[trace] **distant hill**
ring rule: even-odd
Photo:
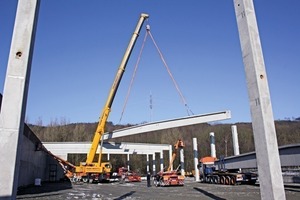
[[[178,139],[182,139],[185,144],[185,169],[190,172],[193,168],[193,155],[192,138],[197,138],[198,144],[199,158],[210,154],[210,149],[209,132],[215,132],[215,138],[217,157],[221,155],[229,156],[233,155],[233,147],[232,143],[231,126],[234,124],[214,124],[214,125],[203,123],[204,124],[199,124],[146,133],[119,138],[112,139],[111,141],[118,142],[152,143],[167,144],[173,145]],[[74,142],[79,141],[92,141],[96,128],[98,123],[77,123],[75,124],[64,124],[66,125],[53,124],[49,126],[45,126],[29,125],[32,131],[44,142],[49,142],[53,141],[58,142],[63,142],[70,141]],[[287,120],[285,121],[276,121],[275,123],[278,142],[278,146],[300,143],[300,120],[295,120],[293,121]],[[253,151],[255,150],[251,123],[236,123],[237,127],[240,151],[241,154]],[[142,158],[137,155],[132,155],[131,160],[131,164],[133,169],[144,171],[144,169],[146,158]],[[119,165],[119,166],[126,165],[126,157],[122,156],[111,156],[110,160],[114,166]],[[111,131],[131,126],[135,124],[119,125],[115,125],[111,122],[108,122],[106,126],[106,131]],[[74,165],[78,163],[78,158],[73,161]],[[167,159],[168,155],[165,155],[165,163],[168,163]],[[178,165],[179,161],[177,160],[174,165]],[[159,169],[159,163],[157,163],[157,169]],[[84,158],[79,158],[82,162]]]

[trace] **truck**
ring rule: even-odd
[[[200,177],[200,181],[204,183],[218,184],[231,185],[238,185],[243,183],[250,184],[255,184],[258,179],[257,173],[249,172],[243,172],[242,173],[240,169],[226,169],[225,166],[224,158],[219,159],[219,163],[220,163],[218,167],[216,165],[217,158],[209,156],[205,156],[207,157],[202,157],[198,166],[199,170]]]
[[[137,173],[133,171],[129,170],[127,170],[129,169],[125,167],[121,167],[119,168],[118,169],[118,176],[120,180],[120,182],[141,182],[141,176]]]
[[[75,171],[74,176],[76,176],[77,180],[81,180],[84,182],[108,182],[110,179],[110,175],[112,167],[111,162],[102,162],[102,148],[103,142],[102,138],[105,132],[105,126],[110,113],[113,101],[125,70],[128,61],[142,26],[144,22],[149,16],[148,14],[142,13],[138,21],[137,25],[129,43],[119,67],[113,83],[109,92],[108,97],[101,114],[99,120],[90,149],[85,162],[80,162],[80,165],[75,167]],[[100,142],[100,150],[98,159],[99,160],[95,161],[96,152]]]
[[[160,186],[164,187],[165,186],[184,186],[184,184],[185,176],[181,174],[178,170],[180,166],[180,165],[174,170],[172,170],[173,163],[177,155],[178,148],[179,149],[184,148],[184,144],[182,140],[180,138],[174,145],[174,150],[172,156],[172,157],[170,160],[168,168],[166,171],[161,171],[157,173],[154,177],[154,184],[156,187]]]

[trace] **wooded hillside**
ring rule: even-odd
[[[134,135],[126,137],[113,139],[109,141],[118,142],[151,143],[166,144],[173,145],[178,139],[182,139],[185,144],[185,167],[186,171],[191,171],[193,168],[193,155],[192,138],[197,138],[198,144],[199,157],[210,155],[210,149],[209,132],[215,132],[216,153],[218,158],[222,155],[229,156],[233,155],[233,151],[231,127],[234,124],[215,124],[213,125],[205,123],[204,124],[200,124],[146,133]],[[88,141],[92,141],[96,129],[97,123],[58,124],[56,123],[46,127],[44,126],[29,125],[33,132],[44,142]],[[278,141],[278,146],[300,143],[300,121],[296,120],[294,121],[276,121],[275,123]],[[240,151],[241,154],[253,151],[255,150],[251,123],[236,123],[237,127]],[[130,164],[132,169],[145,173],[146,157],[139,155],[132,155]],[[126,166],[126,156],[118,155],[111,155],[110,160],[115,169],[120,166]],[[112,131],[134,125],[129,124],[125,125],[115,125],[109,121],[106,126],[106,131]],[[72,163],[77,164],[81,161],[85,161],[85,155],[82,157],[74,156],[67,159]],[[166,154],[164,163],[166,166],[168,163],[168,154]],[[174,164],[175,168],[179,163],[179,157]],[[159,162],[157,165],[156,169],[159,169]]]

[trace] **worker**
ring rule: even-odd
[[[125,183],[125,173],[122,173],[121,178],[121,184]]]
[[[147,174],[147,187],[151,187],[151,181],[150,183],[151,177],[151,176],[149,172]]]

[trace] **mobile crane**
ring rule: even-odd
[[[154,181],[154,185],[157,186],[183,186],[185,177],[178,172],[178,167],[176,170],[172,170],[173,163],[176,157],[178,149],[183,148],[184,146],[184,144],[182,140],[180,138],[174,145],[174,151],[172,155],[172,157],[169,163],[169,165],[167,171],[161,171],[155,175]]]
[[[142,26],[144,22],[150,15],[142,13],[140,17],[134,32],[121,62],[116,75],[108,96],[106,103],[104,107],[101,115],[99,119],[98,125],[94,135],[90,150],[87,157],[86,162],[80,162],[80,165],[75,167],[75,174],[78,179],[84,182],[96,182],[109,181],[111,169],[112,168],[111,163],[107,162],[102,162],[102,146],[103,140],[101,140],[102,137],[105,131],[105,127],[112,105],[115,96],[119,85],[123,75],[128,61]],[[100,141],[101,139],[100,149],[98,160],[98,162],[94,162],[94,160],[96,153]]]

